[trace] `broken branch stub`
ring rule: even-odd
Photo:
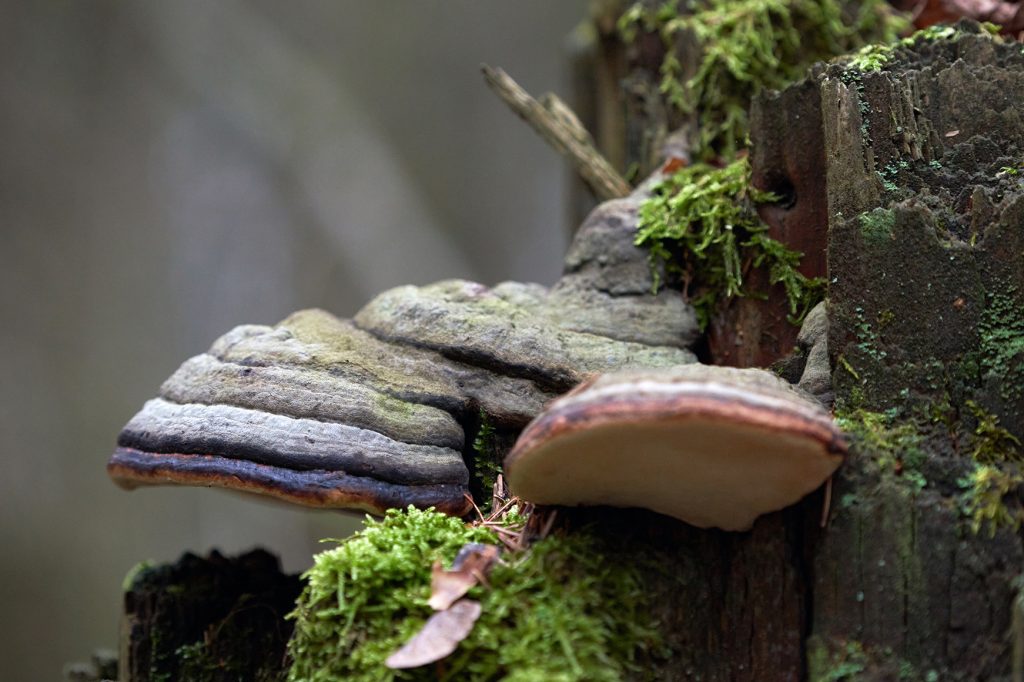
[[[500,68],[493,68],[485,64],[480,67],[487,84],[515,113],[526,121],[547,142],[560,154],[567,158],[599,199],[606,200],[627,196],[633,190],[629,184],[597,150],[591,137],[568,106],[554,94],[548,93],[538,101],[534,98]]]

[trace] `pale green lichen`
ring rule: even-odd
[[[637,557],[617,555],[604,541],[586,531],[567,536],[550,536],[523,552],[505,555],[488,576],[488,585],[473,587],[468,596],[481,602],[482,613],[468,637],[439,665],[404,671],[387,670],[383,661],[421,627],[431,612],[429,605],[431,565],[438,560],[447,566],[465,542],[497,542],[491,532],[436,513],[411,509],[405,512],[391,510],[382,522],[367,521],[366,528],[336,548],[316,556],[314,566],[304,575],[308,583],[292,616],[297,626],[288,650],[293,662],[289,679],[315,682],[341,680],[619,680],[635,666],[638,655],[660,652],[659,640],[636,571]]]
[[[701,329],[706,327],[714,310],[720,301],[739,296],[763,295],[743,287],[747,266],[767,270],[770,284],[784,286],[792,323],[799,324],[808,311],[824,297],[825,281],[821,278],[808,278],[797,270],[801,255],[766,235],[767,228],[758,217],[751,202],[773,201],[775,196],[751,187],[749,164],[744,157],[722,168],[699,164],[684,168],[665,178],[654,187],[652,196],[640,206],[635,244],[649,249],[652,269],[657,274],[664,265],[667,274],[680,280],[684,293],[694,306]],[[661,284],[656,275],[655,289]]]
[[[631,42],[639,28],[660,33],[667,48],[661,67],[661,91],[670,105],[683,114],[695,113],[698,119],[697,158],[708,159],[719,156],[730,160],[745,143],[748,133],[747,113],[752,96],[758,88],[779,89],[803,77],[812,63],[850,52],[867,43],[892,41],[907,24],[882,0],[866,0],[857,4],[853,14],[850,4],[834,0],[705,0],[681,5],[678,0],[671,0],[653,9],[638,2],[623,14],[618,25],[625,40]],[[683,68],[675,51],[678,36],[686,32],[693,36],[702,53],[694,75],[684,81]]]

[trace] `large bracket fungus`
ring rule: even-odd
[[[759,515],[791,505],[823,483],[841,463],[848,444],[821,404],[766,370],[690,365],[661,371],[626,371],[600,376],[559,399],[527,427],[504,464],[512,492],[536,503],[571,505],[583,504],[649,508],[698,526],[746,531]]]
[[[694,362],[695,316],[678,292],[665,290],[652,295],[652,275],[644,252],[632,244],[641,193],[599,205],[581,227],[567,257],[565,275],[553,288],[509,282],[491,288],[457,279],[423,287],[400,287],[377,296],[350,321],[316,310],[298,312],[276,326],[240,326],[219,339],[208,352],[185,362],[123,430],[107,471],[124,488],[156,484],[206,485],[262,494],[309,506],[378,512],[411,504],[460,515],[471,509],[467,495],[473,428],[481,418],[513,435],[551,400],[592,374],[631,367],[666,367]]]

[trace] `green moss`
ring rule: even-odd
[[[844,60],[849,68],[862,73],[866,73],[881,70],[892,58],[894,50],[898,47],[911,47],[924,42],[936,42],[942,40],[951,40],[957,38],[957,30],[952,26],[936,24],[920,30],[907,37],[895,42],[883,41],[865,46]]]
[[[797,270],[801,255],[766,235],[767,228],[755,214],[751,201],[774,201],[773,195],[757,190],[750,185],[750,168],[746,159],[740,159],[721,169],[699,164],[684,168],[662,180],[653,190],[653,195],[640,206],[636,245],[648,248],[655,273],[664,265],[668,274],[680,280],[684,292],[696,309],[701,328],[705,328],[718,302],[737,296],[764,295],[744,289],[744,266],[767,269],[771,285],[779,284],[785,288],[792,322],[797,325],[810,309],[824,297],[824,278],[808,279]],[[656,277],[655,288],[661,285]]]
[[[858,451],[871,457],[874,463],[883,471],[898,473],[901,480],[916,491],[926,487],[927,481],[919,470],[925,459],[925,439],[918,424],[911,420],[898,419],[896,408],[883,412],[874,412],[862,409],[847,410],[837,410],[836,423],[851,439],[853,445]]]
[[[866,72],[879,71],[891,58],[892,49],[890,46],[881,44],[873,44],[865,46],[856,52],[847,62],[847,66],[852,69],[862,72]]]
[[[123,593],[130,591],[138,578],[155,565],[152,561],[147,560],[138,563],[129,570],[123,579],[121,587]]]
[[[893,231],[895,227],[895,214],[891,209],[877,208],[871,211],[860,214],[858,218],[861,234],[865,240],[871,243],[882,243],[891,241],[893,237]]]
[[[911,47],[920,43],[927,42],[936,42],[942,40],[952,40],[956,38],[958,34],[957,29],[953,26],[941,24],[936,24],[919,30],[912,35],[901,40],[900,43],[902,46]]]
[[[415,633],[429,616],[430,568],[435,560],[448,564],[465,542],[496,542],[493,533],[438,514],[411,508],[405,512],[391,510],[382,522],[368,521],[364,529],[338,547],[318,555],[305,577],[308,583],[293,614],[297,629],[288,649],[294,662],[289,679],[317,681],[336,680],[620,680],[639,654],[659,647],[634,564],[636,557],[620,557],[602,540],[585,532],[569,536],[550,536],[520,554],[506,555],[489,576],[489,587],[475,586],[469,596],[482,602],[482,615],[468,636],[442,665],[406,671],[391,671],[384,667],[383,660]]]
[[[1016,287],[996,284],[989,289],[979,327],[981,359],[981,365],[987,379],[991,379],[998,384],[1001,397],[1009,402],[1019,402],[1024,400],[1024,310],[1020,305]]]
[[[892,647],[867,646],[856,640],[834,640],[827,647],[821,638],[812,636],[807,641],[808,681],[813,682],[858,682],[862,680],[898,680],[902,682],[938,682],[939,673],[933,669],[923,673],[913,663],[896,655]]]
[[[492,490],[502,470],[498,462],[499,454],[496,450],[495,435],[495,430],[485,413],[480,411],[480,424],[473,443],[474,458],[473,465],[474,475],[481,485],[481,489],[485,492]],[[486,512],[492,502],[485,493],[482,509]]]
[[[1001,528],[1005,527],[1016,532],[1024,521],[1024,511],[1017,496],[1019,490],[1024,483],[1024,475],[1015,469],[1006,469],[989,465],[978,465],[971,474],[959,482],[964,491],[961,497],[962,510],[971,521],[971,529],[976,535],[986,524],[991,538]],[[1005,502],[1009,497],[1016,498],[1016,502],[1009,505]]]
[[[818,639],[808,643],[808,679],[812,682],[838,682],[859,680],[866,669],[868,664],[868,658],[859,642],[851,641],[831,652]]]
[[[1021,441],[1007,430],[999,425],[999,418],[983,409],[975,401],[967,400],[966,405],[978,421],[974,431],[974,438],[972,454],[973,459],[980,464],[994,464],[1013,461],[1019,462],[1023,460],[1021,449]]]
[[[695,114],[698,120],[697,157],[706,160],[719,156],[729,159],[744,145],[748,135],[747,113],[752,96],[758,88],[779,89],[801,78],[813,63],[852,51],[867,43],[892,41],[906,25],[883,0],[865,0],[857,4],[856,13],[850,14],[850,4],[835,0],[706,0],[682,5],[676,0],[670,0],[655,8],[638,2],[622,15],[619,26],[625,41],[631,41],[639,28],[660,33],[668,50],[661,65],[661,90],[669,104],[682,114]],[[692,34],[703,54],[694,75],[684,80],[683,69],[675,50],[680,34]]]

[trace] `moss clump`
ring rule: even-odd
[[[767,267],[771,283],[785,287],[792,322],[798,325],[806,312],[824,297],[824,279],[807,279],[796,270],[802,255],[769,238],[749,202],[774,200],[750,187],[747,160],[735,158],[746,144],[749,131],[747,113],[753,95],[759,88],[781,88],[801,78],[812,63],[848,52],[868,42],[893,40],[904,24],[883,0],[860,1],[854,16],[850,4],[835,0],[704,0],[680,6],[679,0],[669,0],[653,10],[649,3],[636,3],[620,16],[619,28],[625,40],[631,43],[639,29],[660,33],[667,49],[661,68],[661,90],[669,105],[680,115],[695,115],[697,135],[692,156],[705,161],[733,161],[721,169],[702,164],[685,168],[660,183],[640,211],[640,224],[636,244],[649,247],[653,263],[666,262],[669,273],[679,276],[704,329],[719,300],[756,293],[743,289],[743,276],[747,267]],[[682,34],[693,36],[702,54],[694,76],[685,79],[676,49]]]
[[[524,552],[509,556],[490,573],[488,587],[476,586],[468,595],[482,603],[482,613],[472,631],[451,656],[435,666],[405,671],[388,670],[382,662],[421,627],[429,615],[430,569],[436,559],[448,564],[466,542],[496,542],[492,533],[431,511],[410,510],[403,512],[391,510],[382,522],[367,521],[366,528],[335,549],[319,554],[305,577],[308,583],[292,616],[296,621],[295,634],[288,648],[294,662],[288,679],[297,680],[620,680],[638,655],[659,645],[634,565],[636,557],[617,557],[614,548],[588,533],[543,539]]]
[[[882,243],[892,240],[895,226],[895,214],[891,209],[877,208],[871,211],[860,214],[858,218],[861,233],[865,240],[872,243]]]
[[[487,415],[482,410],[479,414],[480,422],[473,444],[474,459],[473,459],[474,475],[484,492],[493,490],[498,476],[502,471],[498,461],[500,456],[496,442],[496,432]],[[489,510],[491,500],[485,498],[481,509],[485,512]]]
[[[816,638],[808,642],[808,679],[814,682],[841,682],[861,679],[868,665],[868,658],[861,644],[855,641],[850,641],[830,652],[826,646]]]
[[[896,408],[885,412],[874,412],[862,409],[854,409],[846,411],[841,410],[836,413],[836,424],[850,436],[854,447],[859,451],[870,456],[880,470],[898,474],[902,480],[917,490],[923,489],[928,483],[920,469],[926,457],[925,438],[919,425],[911,420],[899,420]]]
[[[856,52],[849,60],[847,64],[849,68],[862,72],[870,72],[880,70],[890,59],[892,50],[891,46],[884,44],[873,44],[865,46]]]
[[[894,49],[898,47],[911,47],[922,42],[935,42],[941,40],[951,40],[957,36],[957,30],[951,26],[938,24],[920,30],[911,35],[896,42],[880,41],[863,47],[846,60],[846,64],[849,68],[862,72],[880,71],[891,59]]]
[[[756,215],[751,202],[774,201],[774,195],[757,190],[750,185],[750,168],[747,160],[742,158],[721,169],[699,164],[684,168],[665,178],[654,188],[652,197],[641,205],[635,243],[648,249],[655,274],[663,263],[669,276],[680,278],[684,292],[696,309],[698,321],[702,329],[707,326],[712,312],[721,300],[753,294],[742,285],[748,267],[768,269],[770,284],[780,284],[785,288],[792,322],[797,325],[809,310],[823,298],[825,283],[823,278],[808,279],[797,270],[801,255],[766,235],[767,228]],[[655,289],[661,284],[656,276]]]
[[[972,457],[978,464],[997,464],[1003,462],[1022,462],[1021,441],[999,424],[999,418],[983,409],[975,401],[969,400],[965,404],[978,421],[974,431]]]
[[[1006,502],[1006,497],[1015,497],[1024,482],[1024,475],[1014,469],[1005,469],[989,465],[978,465],[969,476],[959,482],[964,491],[961,499],[963,512],[971,521],[972,531],[976,534],[987,524],[990,538],[1000,529],[1004,527],[1016,532],[1024,521],[1024,510],[1018,500],[1009,507]]]
[[[855,5],[837,0],[705,0],[681,4],[676,0],[671,0],[654,9],[637,2],[621,16],[619,27],[626,42],[632,41],[638,28],[659,32],[668,50],[661,65],[661,90],[670,105],[683,114],[696,114],[699,137],[695,157],[706,160],[719,156],[732,159],[738,149],[745,145],[748,132],[747,110],[757,88],[779,89],[803,77],[812,63],[850,52],[867,43],[892,41],[907,24],[882,0],[863,0]],[[686,80],[675,49],[678,37],[685,32],[693,35],[703,55],[694,75]]]

